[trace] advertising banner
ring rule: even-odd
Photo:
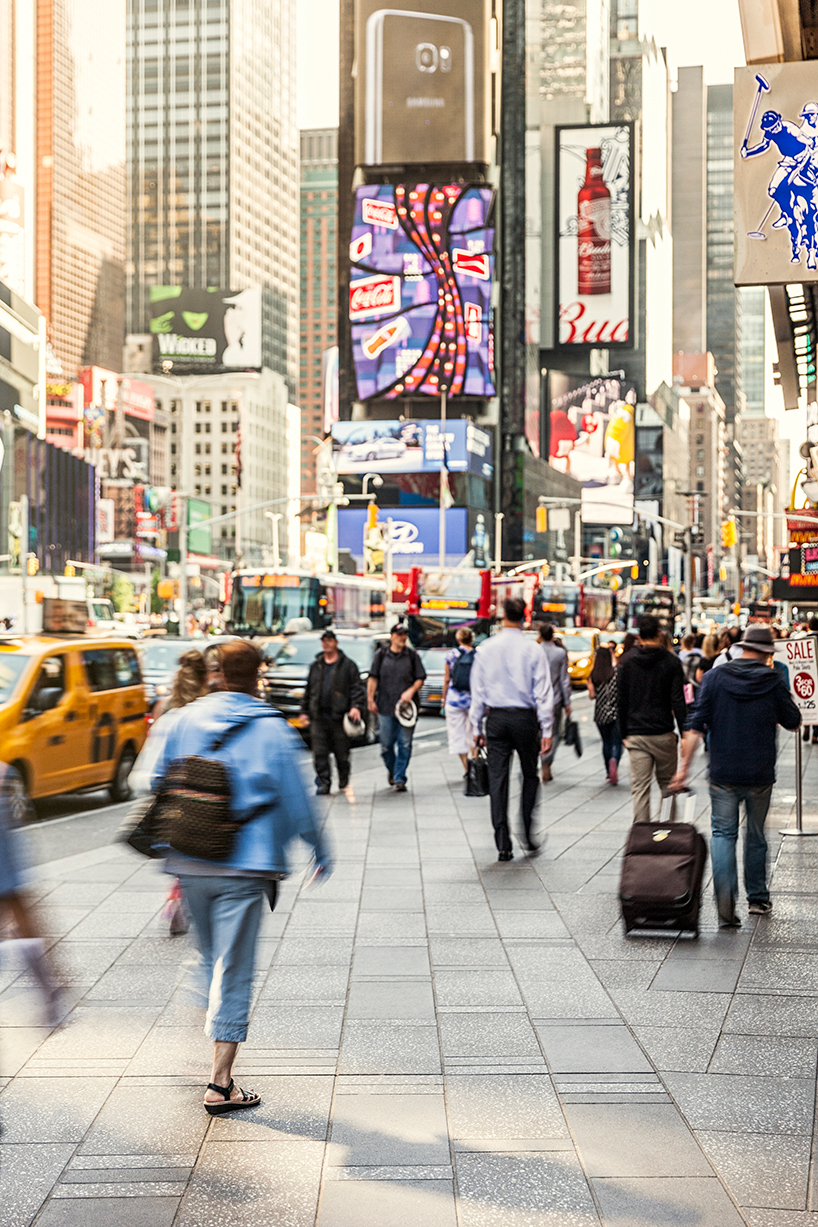
[[[494,393],[494,341],[490,307],[494,269],[493,189],[484,185],[370,185],[357,188],[355,219],[350,247],[351,274],[349,308],[358,394],[362,400],[377,396],[393,399],[401,394],[492,397]]]
[[[562,345],[615,346],[629,347],[633,275],[633,124],[557,127],[556,216],[558,342]]]
[[[812,508],[806,508],[797,512],[793,511],[787,512],[787,523],[790,545],[798,545],[818,541],[818,509]]]
[[[385,531],[387,518],[392,518],[392,556],[395,569],[407,569],[413,565],[421,565],[426,561],[437,562],[439,549],[439,508],[400,508],[382,508],[379,512],[379,527]],[[367,509],[341,508],[338,512],[338,549],[348,549],[362,570],[363,564],[364,534],[367,518]],[[447,565],[455,565],[467,554],[467,508],[451,508],[446,511],[446,548]]]
[[[187,503],[188,533],[188,549],[190,553],[209,555],[212,548],[211,529],[209,525],[203,528],[196,527],[203,521],[211,519],[212,509],[208,502],[188,498]]]
[[[356,164],[371,167],[437,163],[456,164],[489,162],[489,114],[491,98],[489,48],[490,0],[355,0],[355,65]]]
[[[24,189],[22,184],[12,177],[0,174],[0,280],[11,290],[22,297],[26,297],[25,260],[24,202]]]
[[[548,444],[549,464],[582,483],[582,518],[584,523],[609,524],[631,524],[633,519],[635,456],[635,414],[637,399],[636,389],[623,378],[623,372],[614,372],[594,378],[550,370],[548,383],[549,395]]]
[[[172,361],[174,371],[188,370],[195,373],[261,369],[262,364],[261,289],[228,290],[218,289],[195,289],[179,286],[151,286],[150,291],[151,316],[149,326],[153,339],[153,360],[155,372],[161,373],[163,362]]]
[[[805,724],[815,724],[818,710],[818,657],[816,653],[816,636],[805,636],[776,642],[776,659],[787,664],[791,694]]]
[[[437,420],[337,422],[332,425],[333,453],[337,473],[404,473],[439,472],[444,465],[449,472],[471,472],[488,479],[492,476],[492,435],[464,418],[446,421],[445,437]]]
[[[735,282],[738,286],[818,281],[818,202],[814,196],[818,177],[818,105],[814,66],[808,61],[799,63],[771,64],[736,69],[734,79],[734,185]]]

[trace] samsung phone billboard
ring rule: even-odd
[[[373,472],[382,473],[406,473],[439,472],[444,465],[449,472],[471,472],[490,480],[493,472],[491,434],[465,419],[447,420],[444,433],[438,420],[372,420],[334,423],[332,427],[333,448],[336,470],[340,474]]]
[[[200,289],[178,286],[151,286],[150,291],[150,331],[153,337],[153,362],[155,371],[160,374],[168,362],[174,370],[198,373],[256,370],[262,367],[261,291],[257,289],[232,290]]]
[[[407,0],[385,5],[382,0],[355,0],[355,60],[356,164],[372,167],[438,163],[453,164],[489,164],[488,138],[492,67],[489,48],[490,0]]]

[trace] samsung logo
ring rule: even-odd
[[[408,97],[406,101],[407,108],[414,109],[440,109],[445,108],[445,99],[437,97]]]

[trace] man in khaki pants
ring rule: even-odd
[[[639,645],[619,667],[618,716],[623,742],[629,753],[635,821],[650,821],[650,793],[654,770],[661,793],[666,791],[676,771],[678,738],[674,728],[674,718],[680,734],[684,732],[687,716],[682,665],[674,653],[664,647],[660,638],[660,622],[654,615],[642,615],[638,620]]]

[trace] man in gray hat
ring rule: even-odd
[[[669,787],[674,792],[684,787],[693,754],[705,733],[709,731],[711,817],[712,835],[710,849],[720,928],[739,928],[741,923],[736,913],[738,882],[736,855],[740,804],[744,802],[747,817],[744,850],[744,880],[750,914],[767,915],[772,909],[767,881],[767,842],[763,831],[775,778],[777,725],[793,731],[800,726],[800,716],[781,671],[770,667],[774,650],[773,636],[768,626],[750,625],[737,645],[743,649],[743,656],[705,674],[682,744],[680,765]]]

